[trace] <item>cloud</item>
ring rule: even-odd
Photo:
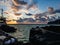
[[[30,9],[34,10],[34,12],[37,11],[37,9],[38,7],[36,6],[37,2],[33,0],[29,0],[30,1],[30,4],[28,4],[28,2],[25,1],[22,1],[22,0],[12,0],[13,4],[12,4],[12,7],[14,7],[16,11],[17,10],[17,11],[21,9],[24,9],[25,11]],[[17,10],[17,9],[19,9]],[[26,9],[26,10],[25,10]]]
[[[36,9],[34,8],[38,8],[36,4],[39,3],[34,0],[31,0],[28,2],[21,0],[12,0],[13,4],[12,6],[14,6],[18,8],[23,8],[25,5],[27,10],[31,8]],[[31,4],[28,4],[29,3]],[[23,7],[23,5],[24,5],[24,6]]]
[[[12,6],[21,7],[19,6],[23,7],[21,6],[26,6],[26,9],[30,9],[28,8],[32,7],[38,3],[33,0],[28,0],[30,1],[24,0],[12,0],[12,4],[13,2]]]
[[[21,1],[23,0],[9,0],[12,1],[11,4],[12,2],[11,7],[10,9],[13,11],[11,11],[8,9],[9,14],[12,16],[13,15],[15,15],[15,17],[17,20],[16,16],[18,16],[23,17],[21,15],[25,16],[26,14],[25,13],[29,14],[28,13],[32,14],[32,18],[33,16],[34,15],[38,13],[40,13],[40,11],[36,4],[37,4],[37,2],[33,0],[30,0],[30,2],[26,1],[28,0]],[[27,14],[26,18],[28,16]],[[28,8],[28,9],[27,10],[27,8]],[[9,12],[9,11],[10,11],[11,12]]]
[[[27,8],[28,9],[32,7],[33,8],[36,6],[37,7],[36,3],[37,5],[38,2],[34,0],[30,0],[31,4],[30,2],[30,6],[29,4]]]
[[[13,3],[15,3],[13,4],[17,6],[22,5],[26,5],[27,3],[27,2],[20,0],[12,0]]]

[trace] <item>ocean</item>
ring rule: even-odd
[[[35,28],[37,26],[42,27],[49,26],[51,25],[39,24],[41,25],[35,24],[37,25],[33,25],[27,24],[29,25],[24,24],[26,25],[19,24],[17,25],[8,25],[14,27],[18,30],[14,33],[8,33],[19,40],[17,41],[23,41],[25,43],[29,41],[30,30],[31,28]],[[56,26],[57,26],[57,25],[56,24]]]

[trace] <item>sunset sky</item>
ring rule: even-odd
[[[20,6],[18,3],[18,7],[17,5],[16,9],[20,10],[14,13],[23,13],[20,15],[25,15],[24,12],[26,13],[30,13],[35,14],[47,11],[47,7],[52,7],[56,9],[60,9],[60,0],[24,0],[23,4],[20,3]],[[13,0],[0,0],[0,8],[3,8],[4,12],[6,11],[10,14],[7,15],[11,14],[11,16],[12,16],[14,12],[10,10],[14,10],[10,8],[14,6],[16,6],[12,4],[15,3],[11,1]],[[26,5],[24,4],[26,1],[27,4]],[[22,9],[21,11],[21,7],[24,7]],[[7,16],[5,13],[3,14],[6,16]],[[18,0],[17,2],[19,2]],[[1,10],[0,12],[1,14]],[[21,1],[22,0],[20,0],[20,1]],[[22,5],[23,5],[24,6],[22,6]],[[28,5],[28,6],[27,7],[27,5]],[[14,8],[15,8],[16,7],[14,7]],[[27,8],[28,8],[28,9],[27,10]],[[14,17],[14,16],[13,15],[13,17]],[[15,17],[16,19],[16,16]]]

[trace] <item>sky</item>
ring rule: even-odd
[[[45,11],[47,10],[47,7],[52,7],[56,9],[59,9],[60,7],[60,0],[38,0],[38,5],[40,9],[40,10]]]
[[[37,2],[37,6],[41,9],[39,10],[46,11],[46,8],[51,6],[52,7],[56,8],[56,9],[60,8],[60,0],[33,0],[36,4]],[[31,2],[28,0],[24,0],[29,3]],[[0,0],[1,1],[3,0]]]
[[[36,14],[40,12],[44,12],[47,11],[47,7],[53,7],[54,9],[60,9],[60,0],[24,0],[23,4],[20,3],[21,4],[20,7],[22,6],[23,7],[23,10],[25,10],[25,7],[23,7],[22,5],[24,5],[25,6],[28,7],[28,10],[24,11],[26,13],[27,11],[28,13]],[[8,10],[9,11],[9,9],[11,6],[14,6],[14,5],[12,5],[14,2],[11,1],[11,0],[0,0],[0,8],[3,8],[4,9],[4,11],[7,11]],[[27,2],[27,4],[25,5],[24,2]],[[18,8],[21,11],[20,8],[18,8],[18,6],[16,8]],[[0,13],[2,12],[0,11]],[[28,6],[27,5],[28,4]],[[5,2],[4,1],[5,1]],[[18,1],[17,2],[18,2]],[[35,7],[35,8],[34,8]],[[23,12],[23,11],[22,12]]]

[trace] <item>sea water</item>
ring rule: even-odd
[[[8,26],[12,26],[16,28],[17,30],[15,33],[11,33],[9,34],[18,39],[18,41],[23,41],[25,43],[29,41],[30,30],[31,28],[35,28],[37,26],[42,27],[49,26],[51,25],[43,25],[45,24],[41,25],[43,24],[37,25],[38,24],[34,25],[21,25],[17,24],[19,25],[10,25]],[[57,26],[57,25],[56,24],[56,26]]]

